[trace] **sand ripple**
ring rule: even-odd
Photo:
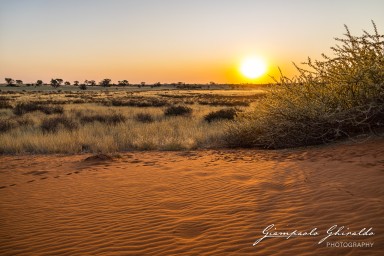
[[[342,144],[324,147],[286,151],[224,150],[220,151],[166,152],[147,152],[123,154],[119,158],[103,160],[85,156],[0,156],[0,255],[382,255],[384,248],[384,139],[358,144]],[[294,229],[307,230],[316,227],[322,231],[336,224],[352,228],[373,227],[377,235],[370,237],[361,237],[358,241],[375,242],[373,248],[327,248],[325,244],[318,245],[319,238],[305,237],[286,239],[273,238],[264,240],[257,246],[252,246],[256,239],[260,238],[262,229],[272,223],[281,229]],[[344,240],[334,237],[332,241]]]

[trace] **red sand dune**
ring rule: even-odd
[[[120,157],[111,159],[95,157],[85,160],[90,155],[66,156],[48,155],[0,156],[0,255],[384,255],[384,139],[377,139],[361,143],[348,143],[304,149],[275,151],[233,150],[179,152],[142,152],[122,153]],[[262,230],[272,223],[280,231],[309,231],[315,227],[320,235],[285,238],[268,238],[253,246],[254,242],[263,236]],[[334,225],[343,226],[351,231],[372,227],[375,235],[330,237],[323,243],[317,244],[326,234],[326,230]],[[327,247],[327,242],[374,243],[373,247]]]

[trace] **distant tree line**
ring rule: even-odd
[[[71,85],[71,82],[67,81],[64,82],[64,80],[60,78],[52,78],[49,83],[45,83],[41,80],[38,80],[34,83],[25,84],[28,86],[40,86],[44,84],[46,85],[50,85],[55,88],[57,88],[63,85],[68,86],[72,85],[77,86],[87,87],[88,86],[97,86],[97,85],[105,87],[114,86],[127,86],[132,85],[127,81],[129,80],[122,80],[117,82],[119,83],[115,84],[110,83],[112,80],[108,78],[102,80],[98,83],[97,84],[95,80],[86,80],[82,83],[76,80]],[[21,80],[15,80],[11,78],[5,78],[6,85],[9,86],[18,86],[23,85],[23,81]],[[139,85],[145,85],[145,82],[143,82]]]
[[[201,85],[195,84],[186,84],[185,82],[181,82],[165,84],[158,82],[151,84],[146,85],[146,82],[141,82],[138,84],[130,84],[128,80],[121,80],[116,83],[112,83],[112,80],[108,78],[103,79],[98,83],[94,80],[86,80],[82,83],[76,80],[72,83],[68,81],[64,81],[63,79],[59,78],[52,78],[49,83],[45,83],[41,80],[38,80],[34,83],[30,83],[24,84],[22,80],[15,80],[11,78],[5,78],[6,86],[19,86],[23,85],[30,86],[36,86],[49,85],[54,88],[58,88],[62,86],[71,86],[69,85],[78,86],[81,90],[86,90],[88,86],[100,86],[104,87],[117,86],[125,87],[126,86],[134,86],[141,87],[150,86],[151,88],[155,87],[159,87],[163,85],[173,86],[177,88],[201,88]],[[208,85],[215,85],[217,84],[211,81]]]

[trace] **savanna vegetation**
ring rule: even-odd
[[[233,110],[232,106],[236,106],[239,111],[247,108],[264,95],[265,91],[261,90],[215,90],[149,90],[142,87],[140,91],[132,90],[71,90],[67,91],[47,90],[36,91],[29,89],[18,88],[17,90],[6,90],[0,92],[0,153],[51,153],[110,152],[136,150],[177,150],[224,146],[221,137],[231,119],[222,112],[228,109],[231,115]]]

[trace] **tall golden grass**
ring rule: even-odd
[[[204,117],[212,111],[217,111],[221,107],[195,105],[191,106],[192,111],[190,115],[184,116],[168,116],[164,115],[166,108],[151,107],[147,108],[133,107],[113,107],[91,104],[80,104],[76,105],[64,105],[64,113],[60,114],[53,113],[49,115],[40,111],[35,111],[23,114],[21,117],[14,114],[10,108],[1,110],[0,123],[6,121],[14,123],[13,127],[0,133],[0,153],[70,153],[93,152],[110,153],[120,151],[143,150],[184,150],[218,146],[222,145],[221,137],[228,121],[222,120],[210,123],[205,121]],[[144,122],[136,117],[139,115],[146,115],[152,118],[152,122]],[[23,123],[17,120],[30,120]],[[119,117],[117,122],[113,117]]]

